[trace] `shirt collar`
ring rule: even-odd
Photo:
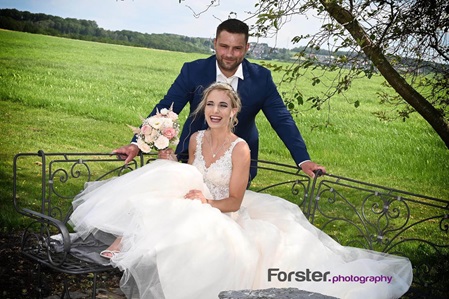
[[[218,63],[216,60],[216,81],[220,81],[221,82],[225,80],[227,81],[231,81],[234,78],[239,78],[243,80],[244,80],[243,72],[242,63],[239,65],[237,70],[234,75],[228,78],[222,73],[218,65]],[[219,80],[220,79],[222,80]]]

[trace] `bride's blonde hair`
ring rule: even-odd
[[[195,117],[201,113],[204,113],[205,108],[206,104],[206,100],[208,97],[211,91],[215,90],[224,91],[229,98],[231,102],[231,109],[236,109],[237,112],[233,115],[229,124],[231,132],[238,123],[237,113],[241,111],[241,102],[240,98],[237,93],[230,84],[226,83],[219,82],[215,82],[208,87],[204,90],[202,99],[198,106],[192,114]]]

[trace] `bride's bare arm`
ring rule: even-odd
[[[189,142],[189,146],[188,151],[189,155],[188,164],[192,164],[193,162],[196,149],[197,144],[196,139],[197,134],[198,136],[198,132],[195,132],[195,133],[191,135]]]

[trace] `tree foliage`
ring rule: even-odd
[[[381,101],[395,106],[397,114],[405,120],[413,112],[417,112],[434,128],[449,149],[449,32],[449,3],[445,0],[291,0],[258,0],[254,14],[257,20],[253,29],[256,35],[265,36],[278,32],[284,24],[296,16],[314,14],[323,21],[319,32],[303,36],[296,36],[292,42],[307,41],[307,46],[299,54],[296,63],[282,70],[285,74],[285,80],[294,82],[307,71],[321,69],[323,76],[329,74],[328,70],[337,70],[338,75],[325,93],[306,99],[318,108],[336,94],[345,92],[350,87],[353,80],[362,76],[370,78],[378,70],[386,80],[385,84],[395,90],[397,94],[385,93],[379,94]],[[320,63],[312,56],[306,53],[311,50],[319,50],[323,48],[336,53],[335,59],[329,60],[326,64]],[[301,93],[297,89],[292,99],[287,99],[291,108],[303,101]],[[320,77],[316,75],[313,79],[315,84],[320,84]],[[341,64],[350,65],[349,70],[341,68]],[[344,55],[337,54],[342,50],[346,51]],[[386,118],[381,112],[378,116]]]

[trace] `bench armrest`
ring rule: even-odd
[[[48,260],[52,265],[57,266],[64,264],[67,256],[70,252],[72,244],[69,231],[65,223],[59,220],[39,212],[24,208],[22,210],[23,214],[35,220],[24,233],[22,243],[22,250],[24,254],[35,259],[37,257]],[[60,248],[57,252],[53,247],[51,236],[54,235],[55,229],[59,233],[60,239]],[[41,224],[40,225],[39,231],[33,230],[32,231],[31,226],[37,223]],[[35,253],[31,253],[32,250]]]

